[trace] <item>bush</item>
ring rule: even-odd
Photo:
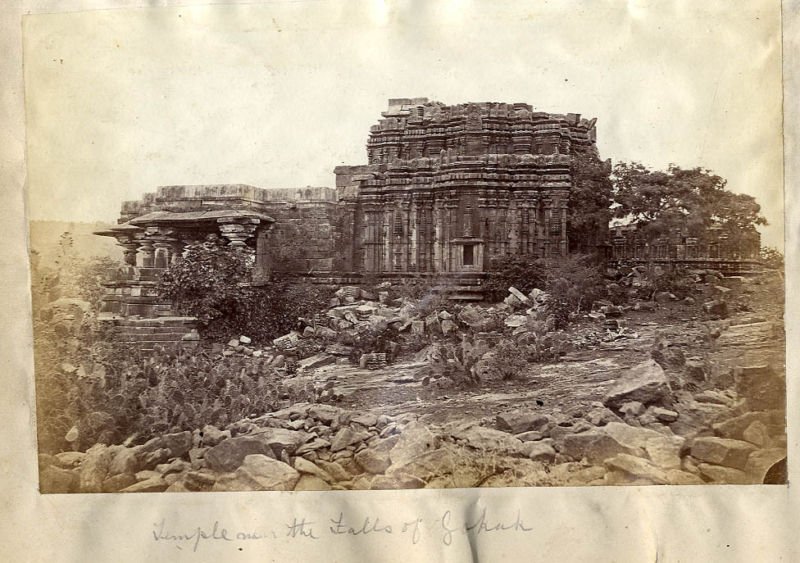
[[[264,286],[255,287],[249,284],[253,268],[253,255],[244,249],[240,250],[226,246],[217,240],[210,240],[204,243],[188,246],[183,257],[162,274],[158,287],[159,296],[172,302],[177,311],[182,314],[197,317],[204,337],[221,340],[245,334],[257,341],[271,340],[296,328],[300,317],[311,317],[327,307],[331,289],[320,286],[276,280]]]
[[[534,288],[543,288],[545,284],[545,275],[547,264],[544,260],[532,255],[512,255],[492,259],[489,270],[489,275],[483,286],[487,298],[493,302],[500,302],[507,296],[509,287],[513,286],[527,295]]]

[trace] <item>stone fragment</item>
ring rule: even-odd
[[[102,492],[107,493],[113,493],[118,492],[137,483],[137,480],[134,474],[128,473],[120,473],[109,477],[103,482],[102,488]]]
[[[402,464],[419,455],[425,452],[436,448],[438,444],[438,438],[423,424],[417,421],[413,421],[405,426],[396,444],[392,448],[389,453],[392,464]]]
[[[745,441],[749,442],[761,448],[769,447],[771,443],[768,428],[762,421],[756,420],[748,426],[746,430],[743,432],[742,437]]]
[[[102,483],[108,476],[110,464],[112,460],[112,454],[108,447],[102,444],[97,444],[88,450],[79,470],[80,480],[80,491],[88,493],[102,491]]]
[[[528,442],[522,445],[521,451],[525,456],[534,461],[540,461],[546,463],[554,463],[556,452],[551,444],[539,442]]]
[[[564,437],[560,452],[564,455],[578,461],[585,458],[591,463],[601,463],[607,459],[621,453],[629,454],[633,453],[631,449],[624,446],[606,433],[598,431],[589,431],[576,434],[570,434]]]
[[[326,473],[330,475],[334,482],[348,481],[352,476],[336,461],[332,461],[318,460],[316,464],[323,469]]]
[[[283,351],[291,351],[295,349],[299,343],[300,335],[297,331],[292,331],[292,332],[277,338],[273,340],[273,344],[278,350]]]
[[[511,315],[504,320],[505,326],[512,328],[520,327],[526,324],[527,320],[527,316],[523,315]]]
[[[603,426],[613,422],[623,422],[615,413],[609,409],[604,407],[595,407],[583,417],[593,426]]]
[[[410,489],[425,488],[425,481],[415,476],[402,473],[397,473],[390,476],[386,475],[376,475],[371,482],[370,489],[375,490]]]
[[[125,488],[120,490],[120,492],[127,493],[161,492],[165,491],[169,485],[160,474],[159,475],[138,482]]]
[[[700,437],[694,439],[691,449],[691,455],[698,460],[718,465],[739,469],[744,469],[749,455],[757,448],[751,444],[743,441],[724,438],[712,437]]]
[[[544,433],[537,431],[529,431],[521,433],[515,435],[515,439],[516,438],[523,442],[529,442],[542,440],[544,437]]]
[[[548,416],[536,413],[518,410],[501,413],[497,415],[496,419],[497,429],[515,434],[523,433],[529,431],[540,430],[549,423],[550,420]]]
[[[721,318],[723,319],[728,317],[729,313],[727,303],[723,300],[711,300],[703,304],[703,310],[708,314],[714,317]]]
[[[620,413],[626,416],[631,416],[633,417],[638,416],[644,413],[646,409],[642,403],[637,401],[629,401],[622,404],[619,409]]]
[[[252,339],[246,336],[242,335],[239,338],[239,342],[243,344],[248,345],[252,343]]]
[[[785,416],[783,411],[777,409],[767,411],[749,412],[744,414],[713,425],[713,429],[716,434],[725,438],[742,439],[744,431],[755,421],[761,421],[768,428],[772,426],[783,428],[785,427]]]
[[[134,474],[141,469],[137,450],[130,448],[123,448],[114,454],[109,466],[108,474],[112,476],[115,475],[127,473]]]
[[[751,478],[743,471],[738,469],[705,463],[699,463],[698,468],[702,476],[708,480],[716,483],[731,484],[746,484],[751,483]]]
[[[368,439],[371,435],[368,431],[363,429],[359,430],[355,430],[351,426],[347,426],[340,429],[331,441],[330,452],[337,452],[346,448],[360,443]]]
[[[517,300],[523,304],[528,304],[530,299],[526,296],[515,287],[512,286],[508,288],[508,292],[513,295]]]
[[[224,440],[231,437],[231,432],[228,430],[221,430],[214,426],[210,425],[205,425],[202,430],[202,444],[205,446],[212,447],[217,445]]]
[[[299,361],[296,368],[300,371],[306,371],[330,365],[336,362],[336,358],[332,355],[322,352]]]
[[[680,452],[685,439],[677,436],[673,437],[662,436],[664,437],[651,437],[646,439],[644,443],[644,448],[648,457],[656,466],[666,469],[675,469],[681,467],[681,461]]]
[[[294,461],[294,468],[301,473],[313,475],[327,482],[332,482],[333,478],[328,473],[312,462],[298,456]]]
[[[59,467],[71,469],[79,466],[86,457],[86,453],[70,451],[71,452],[63,452],[59,453],[54,456]]]
[[[392,462],[389,453],[399,439],[399,436],[393,436],[388,438],[379,440],[368,447],[356,453],[354,457],[357,464],[365,471],[369,473],[376,474],[384,473],[390,466]]]
[[[678,413],[672,410],[666,409],[659,407],[651,407],[651,412],[656,419],[661,422],[670,423],[676,421],[678,418]]]
[[[457,326],[455,322],[449,319],[445,319],[441,321],[441,328],[443,335],[447,335],[453,333],[457,330]]]
[[[332,489],[331,485],[322,479],[314,475],[306,474],[302,474],[294,487],[294,491],[298,492],[303,491],[327,491]]]
[[[665,471],[642,458],[624,453],[620,453],[604,461],[604,464],[609,470],[622,472],[631,478],[637,480],[644,480],[656,484],[669,484],[669,479]]]
[[[633,367],[624,373],[620,379],[615,382],[604,398],[603,403],[606,407],[619,409],[625,402],[637,401],[643,404],[659,403],[669,400],[670,390],[666,376],[662,367],[651,359]]]
[[[193,446],[192,432],[188,431],[167,434],[152,439],[139,448],[140,455],[145,455],[152,452],[163,449],[167,450],[169,458],[185,456]]]

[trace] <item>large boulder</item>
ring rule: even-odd
[[[618,474],[610,477],[613,482],[622,484],[625,480],[638,482],[645,481],[654,484],[668,484],[670,481],[669,477],[665,471],[646,460],[636,456],[622,453],[614,456],[606,460],[604,464],[610,471]]]
[[[84,459],[80,467],[80,491],[86,493],[101,492],[103,482],[109,475],[109,468],[113,457],[111,452],[108,447],[102,444],[97,444],[88,450]]]
[[[666,375],[662,367],[655,361],[650,359],[631,368],[623,374],[621,378],[615,382],[604,398],[603,405],[613,409],[618,409],[625,403],[631,401],[637,401],[645,405],[655,403],[665,403],[669,401],[671,393]]]
[[[292,491],[300,478],[300,473],[287,464],[262,454],[252,454],[245,457],[242,464],[234,473],[222,476],[217,479],[212,489],[214,491],[246,491],[253,490]]]
[[[388,454],[393,465],[401,465],[414,458],[428,451],[435,449],[438,445],[439,439],[425,425],[417,421],[413,421],[404,428],[396,444],[392,448]]]
[[[371,435],[369,431],[365,429],[354,428],[348,425],[340,429],[332,439],[330,448],[332,452],[343,450],[349,446],[356,445],[368,439]]]
[[[540,430],[549,423],[549,418],[545,415],[518,410],[501,413],[497,415],[496,419],[497,429],[514,434],[519,434],[530,431]]]
[[[452,436],[469,448],[494,453],[508,455],[523,455],[523,442],[517,438],[505,432],[476,425],[470,425],[455,430],[451,432]]]
[[[215,471],[224,472],[231,472],[238,468],[248,455],[259,454],[271,457],[275,457],[271,446],[259,436],[241,436],[228,439],[213,447],[206,451],[204,458],[207,467]]]
[[[159,450],[167,450],[166,458],[183,457],[193,446],[192,432],[188,431],[168,434],[154,438],[145,443],[139,450],[139,454],[143,459],[148,454],[156,452]]]
[[[782,484],[786,482],[786,464],[787,454],[785,448],[772,448],[768,449],[757,450],[751,453],[744,468],[744,471],[753,483],[757,483]],[[768,478],[772,475],[778,478]],[[774,471],[778,468],[782,469],[779,471]]]
[[[743,470],[751,453],[757,449],[754,445],[744,441],[715,437],[707,437],[694,438],[691,449],[691,455],[695,458],[701,461],[733,468]]]
[[[383,473],[390,467],[391,463],[390,452],[400,437],[396,435],[380,440],[355,454],[355,462],[368,473],[377,474]]]

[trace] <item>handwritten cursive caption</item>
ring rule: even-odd
[[[533,529],[525,524],[519,512],[512,518],[502,519],[492,518],[485,507],[476,518],[460,519],[448,509],[439,518],[428,520],[417,518],[406,521],[401,520],[395,521],[385,520],[378,516],[369,516],[354,518],[341,512],[335,517],[327,519],[296,517],[273,529],[233,529],[216,520],[205,526],[179,526],[164,519],[153,524],[152,539],[156,542],[175,547],[180,550],[188,549],[196,552],[209,542],[226,543],[241,550],[244,543],[285,539],[303,541],[315,541],[326,537],[345,536],[353,537],[362,536],[392,535],[403,536],[414,545],[422,540],[424,535],[431,534],[434,541],[439,541],[446,546],[450,546],[458,536],[511,533],[531,533]]]

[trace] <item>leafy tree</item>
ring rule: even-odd
[[[612,170],[610,161],[601,161],[593,152],[578,153],[572,162],[572,171],[574,187],[570,194],[568,217],[568,227],[570,252],[596,253],[599,246],[607,236],[611,213],[610,209],[613,192],[613,185],[610,176]]]
[[[614,193],[614,216],[618,218],[630,218],[636,223],[647,240],[653,240],[679,230],[702,241],[707,241],[709,229],[714,229],[727,237],[731,244],[736,245],[755,234],[757,225],[764,225],[768,223],[760,213],[760,207],[752,196],[734,193],[726,189],[726,180],[706,169],[701,168],[683,169],[673,164],[665,171],[653,171],[639,163],[622,163],[616,165],[613,171]]]
[[[769,267],[777,269],[784,269],[784,256],[782,252],[773,247],[765,247],[761,249],[761,260]]]

